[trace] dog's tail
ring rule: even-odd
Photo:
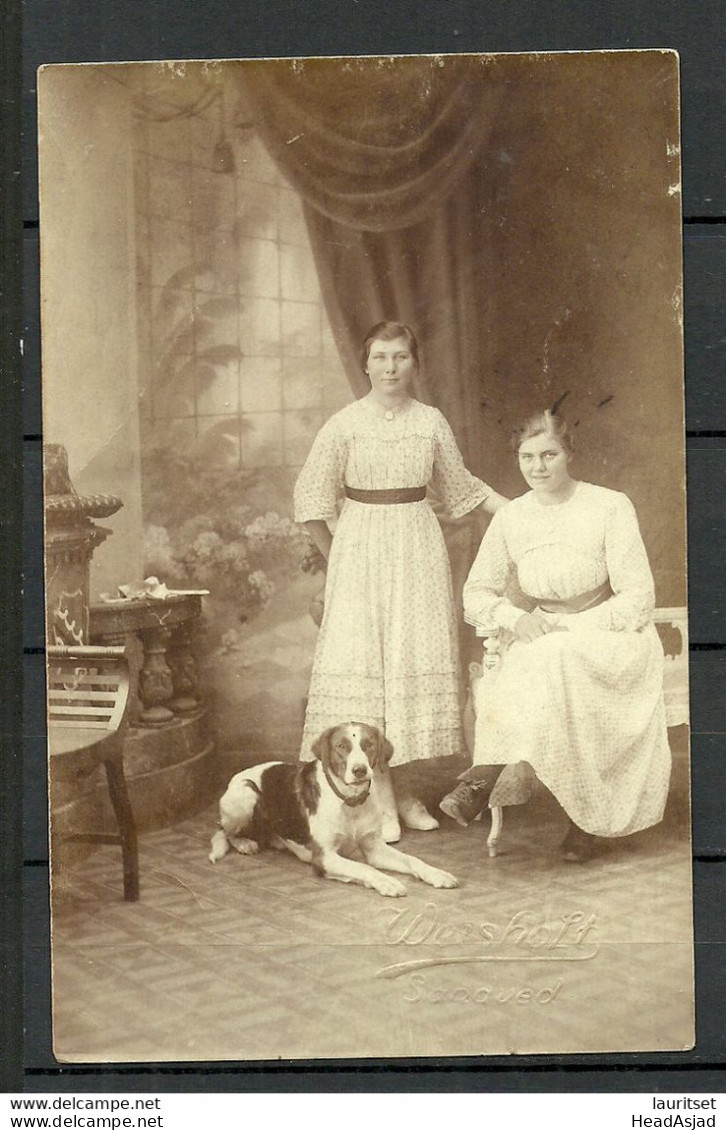
[[[213,836],[211,842],[211,849],[208,857],[210,862],[214,863],[224,857],[229,850],[229,844],[226,833],[220,828]]]

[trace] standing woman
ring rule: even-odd
[[[411,397],[411,386],[419,364],[417,339],[408,327],[394,321],[375,324],[363,343],[362,366],[372,385],[369,393],[332,416],[318,434],[295,487],[295,519],[305,525],[328,563],[324,613],[314,658],[301,753],[302,760],[312,759],[311,745],[324,730],[350,719],[379,726],[393,747],[392,766],[462,753],[458,645],[449,561],[439,523],[425,495],[430,483],[452,517],[459,518],[480,505],[492,514],[505,500],[466,470],[449,424],[438,410]],[[394,794],[388,771],[380,771],[376,783],[384,817],[384,836],[390,843],[400,837],[400,819],[408,827],[426,831],[439,825],[416,796]],[[345,500],[333,534],[330,529],[341,498]]]

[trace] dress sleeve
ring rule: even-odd
[[[332,521],[337,515],[336,505],[343,492],[346,455],[345,439],[333,418],[327,421],[317,434],[307,458],[300,472],[294,488],[294,509],[295,521],[301,523],[314,520]]]
[[[459,518],[469,512],[486,499],[491,492],[491,488],[470,473],[466,468],[451,427],[441,413],[437,413],[433,468],[431,483],[432,488],[441,500],[452,518]]]
[[[464,617],[465,621],[477,628],[496,626],[511,630],[524,611],[518,608],[504,595],[514,570],[514,564],[507,545],[503,525],[502,512],[498,511],[493,517],[485,534],[463,589]]]
[[[574,629],[577,621],[583,625],[613,631],[637,631],[650,622],[655,605],[655,591],[653,578],[633,505],[625,495],[618,493],[606,517],[605,553],[609,579],[614,595],[603,603],[572,618]]]

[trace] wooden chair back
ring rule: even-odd
[[[83,729],[99,729],[99,740],[103,731],[114,732],[120,728],[124,720],[130,685],[128,665],[123,647],[65,646],[51,646],[47,652],[48,661],[47,692],[49,725]]]

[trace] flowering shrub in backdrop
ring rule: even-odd
[[[155,575],[172,587],[209,589],[213,596],[235,604],[240,621],[247,621],[268,605],[277,584],[291,578],[302,568],[315,573],[308,535],[291,520],[271,510],[261,512],[249,499],[258,481],[258,472],[216,464],[205,450],[167,444],[153,448],[145,458],[143,485],[145,525],[144,554],[144,575]]]

